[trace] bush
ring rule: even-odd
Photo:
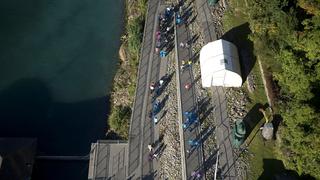
[[[116,106],[112,108],[112,112],[109,117],[109,124],[112,130],[113,130],[116,132],[122,137],[126,139],[128,136],[128,124],[129,126],[128,120],[130,120],[131,111],[130,107],[124,106]]]

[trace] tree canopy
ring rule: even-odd
[[[250,38],[254,43],[256,55],[269,66],[281,89],[280,96],[285,97],[279,104],[281,115],[283,118],[283,124],[281,128],[280,138],[282,143],[280,147],[282,157],[287,167],[295,170],[301,174],[309,174],[320,179],[320,107],[319,99],[320,91],[320,0],[248,0],[247,13],[248,11],[248,19],[252,33]]]

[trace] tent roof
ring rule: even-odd
[[[239,61],[237,49],[235,45],[227,41],[223,40],[216,40],[218,41],[211,42],[206,45],[201,49],[200,54],[200,61],[202,81],[202,86],[205,87],[217,86],[234,87],[239,87],[242,85],[242,81]]]

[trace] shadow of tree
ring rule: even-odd
[[[264,108],[265,106],[259,103],[258,103],[254,105],[243,119],[244,124],[245,122],[246,132],[246,138],[247,138],[255,127],[261,120],[263,118],[263,114],[259,111],[259,108]]]
[[[48,120],[51,116],[52,99],[51,93],[45,83],[39,79],[27,78],[29,79],[21,79],[15,82],[11,85],[5,89],[1,91],[0,96],[0,119],[7,122],[0,129],[1,131],[0,136],[35,137],[44,133],[48,127]],[[15,133],[11,132],[16,129]]]
[[[292,180],[307,179],[311,180],[314,179],[314,178],[307,175],[299,176],[298,173],[292,170],[289,170],[285,169],[283,162],[281,160],[273,159],[263,159],[263,167],[264,171],[263,172],[258,179],[259,180],[271,180],[269,179],[276,180]]]
[[[241,71],[243,80],[244,82],[248,76],[253,68],[254,64],[255,66],[256,59],[253,52],[253,43],[248,39],[248,35],[252,33],[249,27],[249,23],[245,23],[241,25],[234,28],[233,28],[224,34],[221,38],[230,42],[231,42],[236,45],[238,49],[239,57],[241,67]]]
[[[272,123],[274,128],[273,137],[276,139],[277,136],[276,136],[279,126],[282,121],[282,119],[281,115],[277,114],[276,113],[273,117]]]
[[[24,78],[14,82],[10,85],[0,91],[0,118],[3,122],[0,128],[0,137],[32,137],[38,139],[37,155],[83,155],[88,153],[90,149],[89,144],[99,138],[103,138],[106,127],[106,121],[94,121],[93,119],[106,119],[109,107],[109,97],[99,97],[83,101],[75,102],[57,102],[52,98],[52,94],[46,83],[37,78]],[[33,171],[33,179],[42,179],[53,172],[57,173],[54,177],[58,177],[66,172],[66,166],[70,169],[86,168],[87,163],[77,163],[71,162],[66,165],[65,162],[57,162],[53,163],[48,161],[36,161]],[[68,175],[62,177],[74,177],[78,175]],[[82,171],[79,175],[83,177]]]
[[[280,173],[286,170],[285,169],[283,162],[281,160],[273,159],[263,159],[263,172],[258,179],[261,180],[267,179],[269,180],[271,176],[277,173]]]

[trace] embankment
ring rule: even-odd
[[[126,0],[125,11],[125,30],[123,35],[121,38],[122,45],[120,46],[119,53],[119,63],[117,72],[114,78],[111,96],[111,109],[110,114],[108,120],[108,133],[115,134],[122,139],[128,139],[128,133],[129,125],[131,114],[131,108],[133,103],[136,86],[136,80],[141,46],[143,34],[144,24],[147,7],[147,0]]]

